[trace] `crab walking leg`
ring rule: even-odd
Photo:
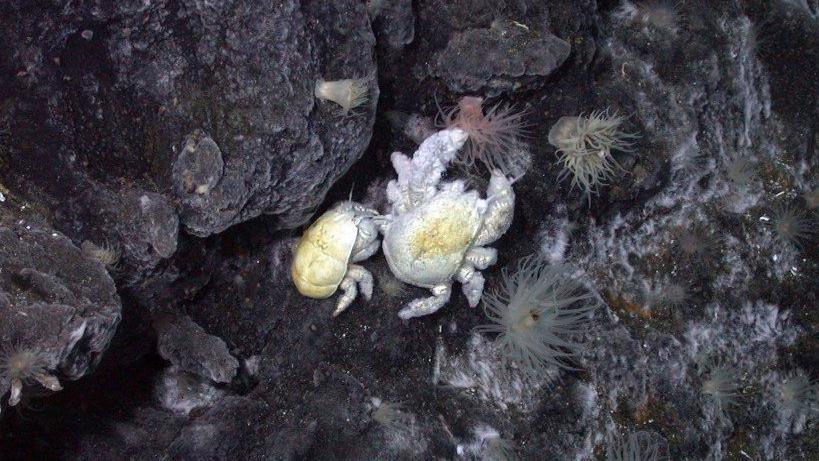
[[[433,296],[427,298],[417,299],[412,301],[398,313],[399,317],[406,320],[410,318],[422,316],[434,313],[442,307],[449,301],[451,294],[451,282],[434,286],[431,290]]]
[[[483,225],[479,234],[475,241],[475,245],[480,246],[488,244],[495,241],[507,231],[513,221],[515,197],[511,182],[500,171],[496,170],[493,172],[487,192],[489,196],[488,200],[488,204]]]
[[[456,280],[462,284],[462,291],[466,297],[469,305],[474,308],[480,301],[482,294],[485,280],[483,276],[480,272],[476,271],[470,262],[464,262],[455,275]]]
[[[347,273],[339,286],[343,293],[338,299],[337,306],[332,315],[334,317],[346,310],[358,294],[358,288],[360,287],[362,293],[367,300],[371,300],[373,289],[373,278],[370,272],[361,265],[349,264]]]
[[[467,253],[465,259],[468,262],[478,270],[483,270],[493,265],[497,262],[497,250],[493,248],[479,247],[473,247]]]

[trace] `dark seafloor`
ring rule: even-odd
[[[770,216],[785,206],[806,212],[815,231],[819,175],[819,3],[815,0],[689,0],[676,2],[613,0],[335,0],[331,1],[193,0],[6,0],[0,3],[0,352],[31,351],[63,389],[55,393],[29,381],[17,406],[8,406],[11,380],[0,371],[0,460],[516,459],[551,460],[605,459],[611,435],[640,433],[666,457],[679,460],[819,460],[818,403],[786,401],[776,389],[797,375],[819,380],[819,267],[816,235],[798,246],[775,235]],[[513,226],[498,243],[499,263],[484,272],[489,286],[498,281],[501,268],[530,253],[574,266],[576,278],[596,288],[605,301],[582,338],[586,347],[575,371],[550,369],[548,379],[500,360],[490,338],[472,332],[486,320],[482,309],[470,309],[460,292],[437,314],[402,322],[396,314],[402,304],[424,293],[394,280],[381,253],[363,263],[378,280],[372,301],[357,300],[338,318],[330,318],[335,301],[300,297],[288,277],[293,243],[313,217],[347,195],[383,208],[392,151],[414,152],[413,125],[464,95],[481,96],[528,110],[530,169],[515,186],[517,201]],[[641,135],[633,153],[614,153],[627,172],[590,200],[557,178],[561,170],[546,135],[558,118],[607,108],[629,115],[626,128]],[[369,102],[348,114],[312,96],[316,79],[369,78]],[[709,360],[733,371],[740,391],[724,415],[703,388],[702,363]],[[651,302],[670,286],[677,288],[675,305]],[[187,184],[193,177],[207,193],[192,193]]]

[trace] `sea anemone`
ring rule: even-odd
[[[775,392],[775,396],[781,418],[787,423],[788,427],[797,427],[802,425],[806,419],[808,419],[819,413],[819,383],[813,381],[807,376],[800,374],[787,377],[777,385]]]
[[[393,430],[399,430],[407,426],[409,415],[403,411],[403,406],[398,403],[393,403],[376,398],[372,398],[373,408],[371,415],[371,419],[386,429]]]
[[[694,224],[689,227],[681,227],[676,232],[676,236],[675,249],[679,251],[682,256],[691,259],[702,259],[712,254],[717,251],[720,240],[713,232],[709,230],[705,224]]]
[[[620,435],[609,435],[606,451],[607,455],[607,461],[660,461],[662,448],[660,443],[652,438],[648,432],[641,431],[629,434],[626,438]]]
[[[53,391],[61,390],[60,382],[54,377],[48,374],[48,366],[46,358],[40,353],[32,349],[24,347],[16,347],[3,353],[0,357],[0,379],[10,382],[10,394],[8,402],[10,406],[15,406],[20,400],[23,386],[31,384],[36,381],[44,387]]]
[[[90,241],[86,240],[82,242],[81,247],[82,254],[87,258],[98,261],[104,266],[108,268],[116,268],[119,258],[119,253],[115,247],[107,243],[101,246],[99,246]]]
[[[350,110],[359,106],[366,102],[368,98],[368,83],[366,79],[342,79],[344,80],[330,81],[318,80],[315,85],[314,93],[315,97],[323,101],[332,101],[342,107],[344,114],[347,114]]]
[[[799,209],[791,205],[784,205],[774,208],[770,221],[777,237],[785,244],[793,244],[796,248],[801,248],[804,242],[812,237],[816,232],[816,222],[808,216],[807,212]]]
[[[679,29],[681,21],[681,16],[679,8],[676,2],[668,0],[645,0],[637,3],[634,21],[647,27],[664,31],[675,36]]]
[[[755,174],[755,166],[753,162],[746,158],[741,156],[737,156],[728,159],[725,161],[724,166],[725,172],[728,178],[734,185],[743,187],[748,185]]]
[[[579,283],[569,278],[566,268],[562,266],[550,266],[534,255],[520,260],[513,272],[504,267],[500,285],[483,296],[485,314],[494,323],[475,327],[478,333],[498,333],[495,341],[508,359],[534,369],[542,369],[548,365],[568,369],[573,369],[569,361],[579,354],[581,346],[574,338],[585,330],[590,313],[598,306],[598,297]]]
[[[515,452],[514,446],[512,442],[504,437],[495,429],[484,424],[481,424],[473,428],[474,440],[470,443],[459,444],[456,450],[459,458],[480,460],[503,461],[511,461],[520,459]]]
[[[521,147],[520,142],[526,133],[526,125],[523,119],[527,112],[515,110],[512,106],[497,104],[483,112],[483,98],[466,96],[460,99],[457,106],[446,111],[439,109],[437,126],[444,128],[459,128],[468,133],[468,141],[454,162],[468,170],[479,164],[490,171],[499,170],[508,176],[520,177],[528,167],[529,159],[526,151]]]
[[[499,437],[485,439],[483,452],[483,459],[497,461],[513,461],[519,459],[511,442],[506,439]]]
[[[725,422],[729,419],[727,413],[730,407],[737,406],[740,398],[742,386],[740,382],[740,374],[736,369],[725,366],[714,366],[709,370],[707,379],[703,380],[701,392],[714,404],[717,418]]]
[[[605,184],[623,170],[610,153],[614,150],[632,152],[637,135],[623,132],[620,128],[626,117],[605,111],[594,111],[588,116],[561,117],[550,129],[548,137],[549,143],[557,148],[558,161],[563,167],[559,180],[565,179],[568,175],[572,175],[571,188],[578,187],[588,194],[597,192],[599,187]]]

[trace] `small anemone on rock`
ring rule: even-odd
[[[624,132],[620,128],[626,117],[608,110],[592,111],[588,116],[563,116],[551,128],[548,135],[549,144],[557,148],[558,162],[563,168],[558,180],[571,176],[571,188],[578,187],[587,194],[596,193],[600,187],[624,171],[611,154],[613,150],[628,152],[633,151],[635,142],[638,138],[636,134]]]
[[[377,398],[372,399],[373,410],[371,414],[372,420],[384,428],[390,430],[399,430],[408,424],[409,415],[403,411],[403,406],[399,403],[384,401]]]
[[[46,358],[39,352],[29,348],[19,346],[4,351],[0,356],[0,379],[10,382],[10,393],[8,401],[10,406],[15,406],[20,400],[22,393],[23,386],[32,384],[36,382],[49,390],[58,391],[62,389],[59,381],[48,373],[48,364]]]
[[[98,261],[104,266],[108,268],[116,268],[120,257],[118,250],[113,246],[107,242],[102,245],[98,245],[88,240],[82,241],[81,248],[82,254],[87,258]]]
[[[819,384],[803,374],[794,374],[785,378],[776,386],[775,395],[780,417],[792,427],[797,426],[801,420],[813,418],[819,413]]]
[[[468,133],[468,140],[456,159],[455,163],[469,170],[477,165],[481,165],[491,172],[496,169],[501,171],[507,176],[518,177],[524,174],[530,163],[527,151],[521,146],[521,141],[527,133],[524,117],[528,113],[524,110],[520,111],[511,106],[499,103],[484,110],[484,98],[467,96],[461,98],[456,106],[447,110],[439,109],[437,124],[440,128],[458,128]]]
[[[675,230],[673,234],[676,234],[675,249],[680,252],[682,256],[691,259],[703,259],[717,252],[719,249],[720,238],[713,232],[708,227],[705,223],[696,223],[686,227],[681,227]]]
[[[807,207],[810,209],[816,210],[819,206],[819,187],[815,187],[817,188],[809,189],[803,192],[803,198]]]
[[[732,367],[720,365],[710,367],[702,383],[701,393],[713,403],[716,417],[722,421],[729,421],[728,410],[732,407],[738,406],[741,396],[742,386],[739,371]]]
[[[346,114],[351,110],[365,103],[368,99],[368,81],[365,79],[342,79],[344,80],[330,81],[318,80],[315,85],[314,93],[315,97],[323,101],[331,101],[339,105],[343,109],[343,113]]]
[[[678,308],[687,304],[690,297],[690,288],[682,284],[675,282],[668,282],[644,288],[643,298],[647,308],[652,309],[657,307]]]
[[[816,233],[816,222],[810,217],[806,211],[800,209],[793,205],[781,205],[774,208],[772,214],[770,221],[777,238],[785,244],[791,244],[801,249],[805,242],[811,239]]]
[[[744,187],[748,185],[755,175],[755,164],[747,158],[742,156],[734,156],[726,160],[724,164],[725,173],[727,177],[735,186]]]
[[[679,5],[675,1],[669,0],[644,0],[636,3],[634,22],[650,28],[660,30],[672,35],[676,35],[681,27],[682,20],[682,16]]]
[[[507,359],[533,369],[542,369],[548,366],[569,369],[575,369],[569,362],[580,354],[581,346],[576,337],[588,330],[588,318],[599,305],[599,297],[570,277],[565,266],[550,266],[536,256],[530,256],[520,260],[513,270],[503,268],[500,285],[483,296],[485,313],[493,323],[476,327],[478,333],[494,333],[498,335],[495,340]]]

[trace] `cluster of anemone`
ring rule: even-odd
[[[529,165],[528,153],[521,145],[521,141],[526,135],[525,110],[517,110],[513,107],[499,103],[486,109],[482,98],[467,96],[461,98],[456,106],[447,110],[439,110],[437,125],[442,128],[458,128],[468,133],[468,139],[455,161],[455,163],[467,170],[473,170],[478,166],[490,171],[499,170],[508,176],[521,177]]]
[[[647,432],[639,431],[630,434],[626,436],[615,434],[609,436],[606,449],[606,457],[607,461],[658,461],[665,458],[664,447]]]
[[[563,168],[559,179],[563,180],[571,175],[571,188],[577,187],[589,194],[598,192],[600,187],[604,185],[624,171],[612,155],[612,151],[631,152],[638,135],[622,131],[621,126],[627,117],[605,110],[595,111],[588,115],[562,117],[550,129],[548,137],[550,144],[557,148],[558,161]]]
[[[21,399],[23,387],[37,383],[50,390],[57,391],[61,389],[59,381],[48,372],[48,363],[43,354],[31,349],[23,347],[16,347],[0,353],[0,379],[9,383],[10,388],[8,402],[11,407],[17,405]]]
[[[516,363],[537,370],[542,370],[548,366],[572,369],[572,361],[580,353],[581,344],[576,338],[587,330],[589,317],[599,304],[598,297],[579,283],[571,279],[565,266],[550,266],[539,258],[531,256],[519,261],[514,270],[503,268],[500,285],[483,296],[486,315],[493,323],[476,327],[476,332],[497,334],[495,340],[507,358]]]

